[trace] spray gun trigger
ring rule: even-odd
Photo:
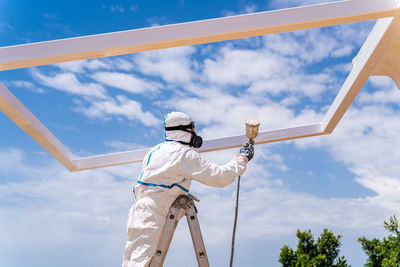
[[[244,146],[246,148],[250,146],[253,146],[255,142],[253,141],[255,140],[251,139],[247,142],[246,143]]]

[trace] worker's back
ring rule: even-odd
[[[139,191],[144,192],[148,190],[153,191],[160,191],[164,192],[167,191],[176,197],[181,194],[187,193],[190,187],[191,179],[186,179],[183,174],[180,166],[184,160],[186,154],[188,150],[193,150],[190,147],[173,141],[166,141],[153,147],[146,156],[143,161],[142,171],[138,180],[138,184],[136,187],[136,198],[140,197]]]

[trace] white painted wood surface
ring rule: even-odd
[[[76,171],[77,169],[71,161],[74,157],[70,151],[35,117],[2,83],[0,83],[0,110],[29,135],[61,163],[71,171]]]
[[[124,164],[130,163],[141,162],[146,154],[149,150],[149,148],[137,150],[89,157],[76,159],[72,162],[76,165],[77,170],[84,170]],[[311,125],[261,132],[255,140],[256,144],[260,144],[276,142],[325,134],[321,131],[321,127],[320,123],[315,125]],[[247,138],[244,134],[239,136],[227,137],[209,140],[204,141],[203,145],[198,151],[201,153],[240,147],[249,140]]]
[[[380,61],[388,50],[395,42],[399,35],[400,17],[380,19],[377,23],[356,57],[353,61],[353,68],[342,87],[322,122],[323,131],[327,133],[331,133],[366,82],[376,67],[379,65]]]

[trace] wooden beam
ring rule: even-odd
[[[353,61],[353,68],[343,85],[334,101],[330,107],[322,122],[323,131],[327,133],[331,133],[337,125],[357,95],[369,78],[372,73],[379,64],[387,52],[393,45],[399,37],[400,29],[400,14],[393,18],[380,19],[375,26],[373,30],[362,47],[359,53]]]
[[[4,47],[0,48],[0,70],[7,70],[65,62],[70,61],[113,56],[167,48],[199,44],[271,34],[355,22],[393,16],[399,8],[399,2],[395,0],[348,0],[316,5],[277,10],[198,21],[139,29],[87,36]]]
[[[391,78],[396,84],[399,90],[400,88],[400,37],[397,37],[397,39],[395,43],[386,53],[382,60],[381,60],[379,64],[374,70],[371,75],[380,76],[387,76]]]
[[[89,157],[76,159],[72,162],[76,165],[77,170],[84,170],[125,164],[130,163],[141,162],[146,154],[149,150],[149,148],[137,150]],[[322,132],[320,124],[316,124],[312,125],[302,126],[276,130],[261,132],[255,140],[256,145],[260,144],[276,142],[314,136],[326,134]],[[200,153],[222,150],[241,147],[244,143],[248,141],[247,137],[244,135],[230,137],[220,138],[205,141],[203,145],[199,150]]]
[[[0,83],[0,110],[24,131],[68,169],[71,171],[76,171],[77,169],[71,161],[74,157],[70,151],[35,117],[2,83]]]

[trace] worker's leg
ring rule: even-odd
[[[156,203],[152,198],[145,197],[138,200],[130,209],[128,221],[127,241],[123,259],[123,267],[143,267],[148,266],[155,252],[166,217],[165,209],[160,203]]]

